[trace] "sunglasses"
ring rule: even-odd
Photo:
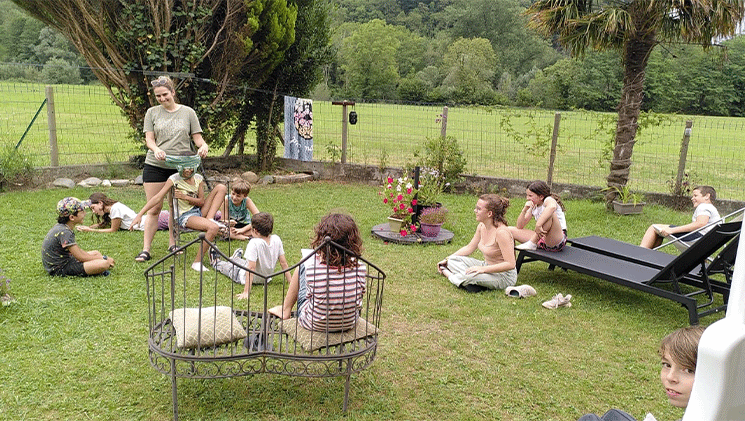
[[[168,87],[168,80],[166,79],[160,79],[160,78],[151,81],[151,84],[153,87],[164,86]]]

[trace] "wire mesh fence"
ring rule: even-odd
[[[635,190],[666,193],[676,175],[686,120],[694,121],[685,167],[691,183],[713,185],[721,198],[739,200],[744,187],[745,145],[739,138],[745,129],[745,118],[666,115],[640,119],[640,128],[634,148],[629,186]],[[546,179],[555,117],[555,111],[544,110],[484,107],[448,107],[446,134],[457,139],[467,161],[467,174],[522,179]],[[120,109],[113,104],[106,89],[99,85],[53,85],[53,92],[59,165],[112,163],[127,161],[131,156],[143,153],[142,145],[132,138],[133,131]],[[414,163],[428,137],[440,136],[443,131],[443,106],[385,102],[359,102],[348,108],[359,114],[358,124],[348,126],[346,158],[348,163],[382,166],[401,167]],[[553,182],[604,187],[615,127],[615,114],[579,111],[561,112]],[[51,162],[47,105],[43,105],[46,86],[42,84],[0,81],[0,142],[16,144],[32,157],[35,166],[49,166]],[[343,108],[323,100],[313,100],[314,160],[339,162],[341,155]],[[211,155],[223,153],[213,149]],[[284,150],[280,144],[278,155]]]

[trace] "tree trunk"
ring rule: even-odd
[[[645,71],[650,54],[656,43],[653,31],[641,31],[640,36],[625,42],[623,54],[624,73],[622,93],[618,108],[618,118],[613,155],[610,167],[610,172],[607,178],[607,187],[624,187],[628,182],[630,170],[632,153],[638,126],[638,122],[643,96],[643,87],[645,76]],[[609,202],[615,198],[615,192],[610,190],[605,199]]]

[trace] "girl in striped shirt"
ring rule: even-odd
[[[351,216],[336,213],[325,216],[315,228],[315,237],[311,245],[314,249],[320,246],[327,237],[346,250],[332,245],[324,246],[294,271],[283,305],[271,308],[269,312],[285,320],[292,316],[292,308],[297,301],[297,316],[302,326],[308,330],[335,332],[347,330],[355,326],[366,287],[366,267],[358,262],[357,257],[362,253],[362,241],[357,225]],[[302,255],[306,256],[314,251],[309,249],[304,249]]]

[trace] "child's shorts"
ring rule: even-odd
[[[186,225],[189,218],[193,216],[202,216],[201,209],[197,207],[193,207],[193,208],[181,214],[178,219],[178,223],[181,228],[186,228]]]
[[[59,269],[51,271],[49,274],[52,276],[88,276],[84,268],[84,264],[76,259],[71,257],[65,266]]]
[[[566,244],[567,240],[567,231],[563,229],[563,239],[557,244],[553,246],[548,246],[545,242],[544,238],[540,239],[537,244],[537,248],[543,250],[551,252],[558,252],[562,250]]]

